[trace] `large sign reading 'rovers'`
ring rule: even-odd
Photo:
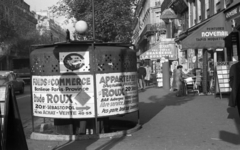
[[[137,73],[135,72],[126,72],[124,73],[118,73],[98,74],[96,75],[97,89],[98,112],[98,116],[106,116],[129,113],[138,110],[138,86],[137,81],[138,83]]]
[[[90,118],[95,116],[94,105],[94,90],[93,75],[60,75],[58,76],[32,76],[32,86],[33,108],[33,115],[41,117],[62,118]]]

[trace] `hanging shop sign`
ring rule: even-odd
[[[136,111],[138,110],[138,88],[137,84],[138,80],[137,73],[135,72],[126,72],[122,73],[118,73],[98,74],[96,76],[96,81],[98,86],[97,86],[98,116],[109,116],[113,115],[124,114]]]
[[[177,49],[175,45],[175,42],[169,41],[170,42],[166,41],[164,42],[160,42],[155,46],[151,49],[140,55],[140,59],[150,59],[154,60],[156,59],[160,59],[164,57],[169,58],[169,60],[176,60],[177,58]]]
[[[32,76],[32,87],[33,109],[33,115],[41,117],[60,118],[90,118],[95,116],[94,105],[94,92],[93,75],[64,75],[62,76]]]

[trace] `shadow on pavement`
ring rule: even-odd
[[[59,147],[54,148],[53,150],[68,150],[72,149],[85,150],[91,149],[98,150],[109,150],[114,147],[115,143],[116,144],[125,138],[126,137],[122,137],[118,138],[114,138],[110,140],[106,141],[106,140],[103,142],[101,142],[95,146],[94,145],[90,146],[92,144],[98,141],[97,140],[97,139],[86,140],[76,141],[70,141],[67,143]],[[100,145],[102,146],[99,146]]]
[[[180,97],[176,97],[174,93],[172,91],[171,93],[167,93],[161,94],[157,93],[153,95],[150,94],[145,102],[145,100],[142,101],[142,99],[139,95],[140,100],[139,105],[140,114],[140,118],[141,124],[145,124],[149,121],[167,106],[176,106],[184,104],[194,99],[195,96],[191,95]],[[100,138],[100,143],[98,139],[85,140],[75,141],[70,141],[60,146],[53,149],[54,150],[65,150],[74,149],[85,150],[89,149],[102,150],[109,150],[115,146],[116,144],[125,139],[126,136],[121,136],[123,137],[117,138],[101,140]],[[126,120],[130,120],[132,121],[136,119],[136,113],[132,113],[119,118],[117,119],[128,121]],[[145,96],[150,93],[147,91],[155,88],[154,87],[150,88],[149,88],[142,92],[140,93],[145,95]],[[115,119],[116,123],[121,124],[116,120]],[[116,117],[113,118],[116,119]],[[123,124],[125,123],[120,123]]]
[[[240,145],[240,121],[238,111],[236,107],[235,108],[231,107],[230,106],[227,110],[229,114],[228,117],[228,119],[233,119],[235,123],[238,133],[238,134],[233,133],[225,131],[220,131],[219,136],[220,134],[220,139],[229,143],[237,145]]]
[[[184,104],[188,102],[189,101],[193,100],[195,96],[193,95],[189,95],[180,97],[176,97],[174,92],[171,92],[167,94],[160,97],[158,95],[160,94],[156,93],[156,95],[150,95],[148,99],[149,102],[141,102],[139,103],[140,115],[141,124],[144,124],[151,120],[151,119],[166,107],[169,106],[176,106]]]
[[[76,149],[83,150],[87,150],[87,147],[93,143],[97,141],[94,139],[95,140],[91,140],[75,141],[70,141],[58,147],[53,148],[53,150],[68,150],[73,149],[71,150]]]

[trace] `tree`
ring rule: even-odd
[[[12,44],[10,48],[12,55],[25,56],[23,55],[28,56],[32,45],[47,44],[51,44],[53,43],[50,38],[48,34],[46,34],[40,35],[38,31],[37,30],[33,30],[35,31],[28,32],[24,35],[22,35],[18,36],[17,40]]]
[[[17,35],[17,33],[15,29],[13,24],[12,24],[6,20],[1,20],[0,23],[0,50],[1,48],[0,53],[0,58],[6,56],[4,55],[9,55],[10,51],[9,50],[10,45],[11,47],[12,41],[14,41],[16,39]]]
[[[132,32],[132,25],[134,17],[134,7],[137,3],[137,0],[94,0],[95,8],[95,34],[97,40],[101,40],[105,42],[131,42]],[[88,31],[84,35],[83,36],[92,38],[92,1],[90,0],[63,0],[58,2],[55,6],[51,7],[51,11],[58,16],[63,16],[63,15],[69,19],[74,18],[77,20],[83,20],[87,22],[89,27]],[[77,36],[81,36],[83,35],[80,35],[77,32]]]

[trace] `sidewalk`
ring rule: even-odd
[[[173,93],[170,93],[161,88],[150,88],[145,91],[139,93],[140,102],[139,103],[141,125],[142,123],[143,127],[139,131],[120,138],[108,138],[96,140],[66,141],[40,141],[27,139],[29,150],[49,150],[53,149],[64,150],[138,150],[240,150],[240,122],[236,108],[228,108],[228,102],[226,98],[220,99],[213,96],[195,96],[191,95],[184,97],[175,97]],[[134,114],[123,117],[126,120],[131,120],[135,117]]]

